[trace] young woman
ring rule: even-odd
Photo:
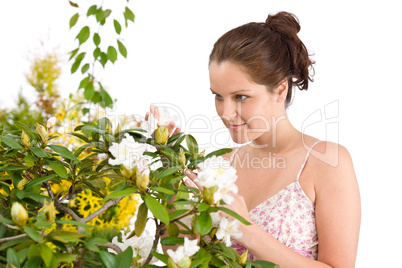
[[[310,77],[309,70],[313,63],[309,57],[307,49],[297,35],[301,27],[295,15],[285,12],[281,12],[274,15],[269,15],[265,23],[249,23],[227,32],[215,44],[211,54],[209,67],[211,90],[215,97],[216,110],[236,143],[245,144],[226,156],[237,170],[238,178],[236,182],[239,191],[229,208],[235,211],[253,224],[248,226],[241,225],[243,236],[237,240],[234,246],[238,251],[248,249],[253,258],[270,261],[279,264],[281,268],[311,267],[354,267],[356,257],[360,224],[360,195],[351,157],[345,147],[332,142],[322,141],[302,133],[293,127],[288,119],[286,110],[292,99],[292,89],[296,87],[302,90],[307,90]],[[189,177],[194,180],[196,175],[192,172]],[[174,123],[168,126],[173,133]],[[154,114],[157,109],[152,107]]]

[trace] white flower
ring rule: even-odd
[[[227,218],[222,218],[219,224],[219,227],[217,232],[216,233],[216,237],[220,240],[224,239],[222,240],[225,242],[226,246],[230,247],[232,245],[230,237],[232,236],[236,238],[241,238],[242,234],[238,229],[240,224],[238,220],[229,221]]]
[[[212,219],[212,225],[213,227],[217,227],[219,224],[221,220],[221,218],[219,212],[212,212],[214,213],[210,213],[210,215]]]
[[[167,250],[167,254],[171,257],[173,261],[177,264],[185,257],[190,257],[196,253],[197,253],[200,248],[197,244],[198,240],[189,240],[186,236],[184,239],[184,246],[180,246],[174,251],[170,249]]]
[[[130,245],[133,249],[134,254],[134,258],[138,256],[138,254],[140,258],[137,262],[138,265],[143,265],[141,264],[145,261],[149,254],[152,248],[154,239],[148,230],[144,230],[144,231],[140,237],[134,236],[130,239],[126,239],[126,238],[131,232],[131,231],[124,235],[124,231],[121,231],[122,235],[122,243],[118,242],[118,240],[117,236],[112,239],[112,243],[118,246],[123,251],[127,249]],[[151,264],[158,261],[155,257],[151,260]],[[107,249],[111,252],[113,250]]]
[[[158,120],[154,117],[152,113],[150,113],[150,114],[147,121],[143,121],[141,124],[141,128],[147,131],[147,138],[151,137],[155,131],[158,127]]]
[[[122,139],[121,143],[113,143],[109,150],[116,159],[109,159],[109,165],[118,165],[123,164],[126,168],[130,169],[134,167],[136,162],[140,160],[147,147],[146,144],[142,144],[135,141],[132,136],[126,134],[124,139]]]
[[[159,109],[160,116],[158,124],[160,126],[166,126],[172,121],[177,123],[179,121],[179,117],[176,115],[174,115],[170,114],[169,109],[165,107],[158,107]]]
[[[230,162],[221,157],[212,156],[212,157],[197,165],[197,167],[201,170],[195,180],[200,186],[208,188],[212,187],[217,186],[218,188],[214,194],[214,201],[215,203],[223,199],[225,203],[230,204],[233,202],[233,198],[230,193],[237,193],[238,189],[235,183],[237,177],[236,173],[236,169],[230,166]]]
[[[47,121],[47,128],[50,128],[54,126],[56,122],[56,117],[52,116],[54,117],[50,117]]]

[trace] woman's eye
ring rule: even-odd
[[[244,99],[248,98],[248,96],[242,95],[236,95],[236,99],[239,100],[246,100]]]
[[[214,93],[213,94],[215,95],[215,99],[219,99],[217,100],[223,99],[221,95]]]

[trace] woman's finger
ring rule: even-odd
[[[188,177],[183,178],[183,180],[186,186],[190,187],[194,187],[200,189],[198,190],[202,190],[202,187],[195,182],[194,181],[197,177],[197,175],[189,169],[186,169],[185,171],[185,175],[186,173]]]
[[[154,115],[155,119],[159,120],[160,119],[160,115],[159,108],[155,105],[151,104],[150,109],[151,113]]]

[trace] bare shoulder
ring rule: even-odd
[[[229,161],[230,161],[230,160],[232,156],[238,148],[239,147],[230,148],[232,149],[232,151],[224,155],[222,155],[223,158]]]
[[[327,185],[343,183],[353,183],[356,179],[351,155],[346,147],[337,143],[326,141],[322,141],[316,145],[313,149],[311,153],[311,157],[310,161],[314,162],[314,166],[317,172],[319,180],[316,181],[317,185],[323,184]]]

